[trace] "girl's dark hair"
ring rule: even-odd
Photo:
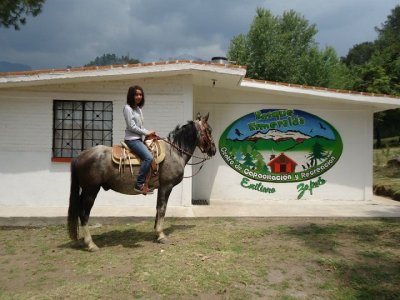
[[[139,90],[141,91],[142,95],[142,101],[136,106],[140,106],[138,107],[141,108],[144,106],[145,102],[145,96],[142,87],[141,87],[137,85],[129,87],[127,95],[127,104],[134,108],[136,107],[135,99],[136,91]]]

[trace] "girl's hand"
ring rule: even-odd
[[[157,135],[155,131],[154,130],[150,130],[148,134],[147,133],[146,137],[151,138],[157,137]]]

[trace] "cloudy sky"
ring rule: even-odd
[[[119,56],[127,55],[145,62],[162,60],[189,55],[207,60],[214,56],[225,56],[231,39],[241,33],[247,33],[258,6],[268,9],[275,15],[281,15],[284,11],[292,9],[304,16],[311,24],[315,24],[318,30],[316,40],[322,48],[332,45],[340,56],[344,56],[353,45],[367,41],[373,41],[377,36],[375,26],[380,27],[395,6],[400,4],[399,0],[239,0],[51,0],[47,0],[40,15],[35,18],[28,18],[27,25],[16,31],[12,28],[0,27],[0,61],[30,65],[33,69],[64,68],[68,66],[81,66],[105,53],[114,53]]]

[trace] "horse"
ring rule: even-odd
[[[98,246],[94,243],[88,228],[88,220],[97,195],[101,187],[105,190],[113,190],[119,193],[130,195],[137,195],[134,189],[139,167],[133,167],[133,172],[120,172],[118,165],[112,161],[112,147],[99,145],[92,148],[85,150],[78,156],[71,161],[71,179],[69,204],[67,221],[69,237],[74,241],[78,241],[79,235],[79,228],[81,228],[83,236],[83,245],[89,251],[95,251],[99,250]],[[159,164],[158,179],[152,184],[152,188],[157,189],[157,199],[154,229],[157,235],[156,240],[160,243],[169,243],[163,231],[163,224],[169,197],[173,187],[180,183],[184,177],[184,169],[193,155],[197,146],[204,155],[203,162],[216,154],[216,147],[212,135],[212,129],[208,123],[209,114],[203,117],[199,113],[196,119],[181,126],[177,125],[175,129],[169,133],[168,137],[160,140],[165,150],[165,159]]]

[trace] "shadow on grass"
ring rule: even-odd
[[[346,260],[342,260],[336,263],[336,275],[342,284],[353,290],[353,298],[358,299],[400,299],[400,291],[399,287],[400,281],[400,262],[398,258],[386,257],[378,254],[378,257],[361,259],[363,260],[357,262]]]
[[[395,249],[399,246],[400,238],[399,219],[381,219],[339,221],[334,223],[320,224],[311,223],[309,224],[289,227],[283,233],[302,240],[305,246],[314,252],[319,253],[319,263],[323,270],[332,270],[333,274],[337,279],[351,294],[351,299],[400,299],[400,258]],[[344,249],[339,247],[344,244]]]
[[[127,248],[135,248],[142,247],[141,242],[157,242],[157,237],[155,231],[141,231],[134,228],[123,230],[114,230],[98,234],[93,234],[92,238],[98,247],[103,248],[116,246],[120,245]],[[172,234],[177,230],[188,230],[195,227],[197,225],[172,225],[164,229],[164,232],[168,237]],[[58,247],[63,248],[67,248],[80,249],[85,250],[81,247],[83,246],[82,242],[77,243],[71,240],[70,242],[63,244]]]
[[[286,234],[302,240],[306,246],[314,250],[322,253],[327,252],[335,252],[338,245],[340,245],[340,239],[344,240],[342,235],[346,235],[359,242],[375,244],[375,243],[384,242],[388,245],[391,244],[400,244],[400,232],[399,228],[400,222],[400,218],[377,218],[375,219],[342,219],[336,220],[331,223],[321,224],[309,223],[304,225],[292,226],[286,228],[283,232]]]
[[[309,223],[311,224],[301,225],[290,227],[284,232],[286,234],[302,240],[306,246],[312,249],[317,252],[322,253],[335,253],[338,243],[334,236],[339,232],[343,230],[343,226],[337,224],[319,225],[321,224]]]

